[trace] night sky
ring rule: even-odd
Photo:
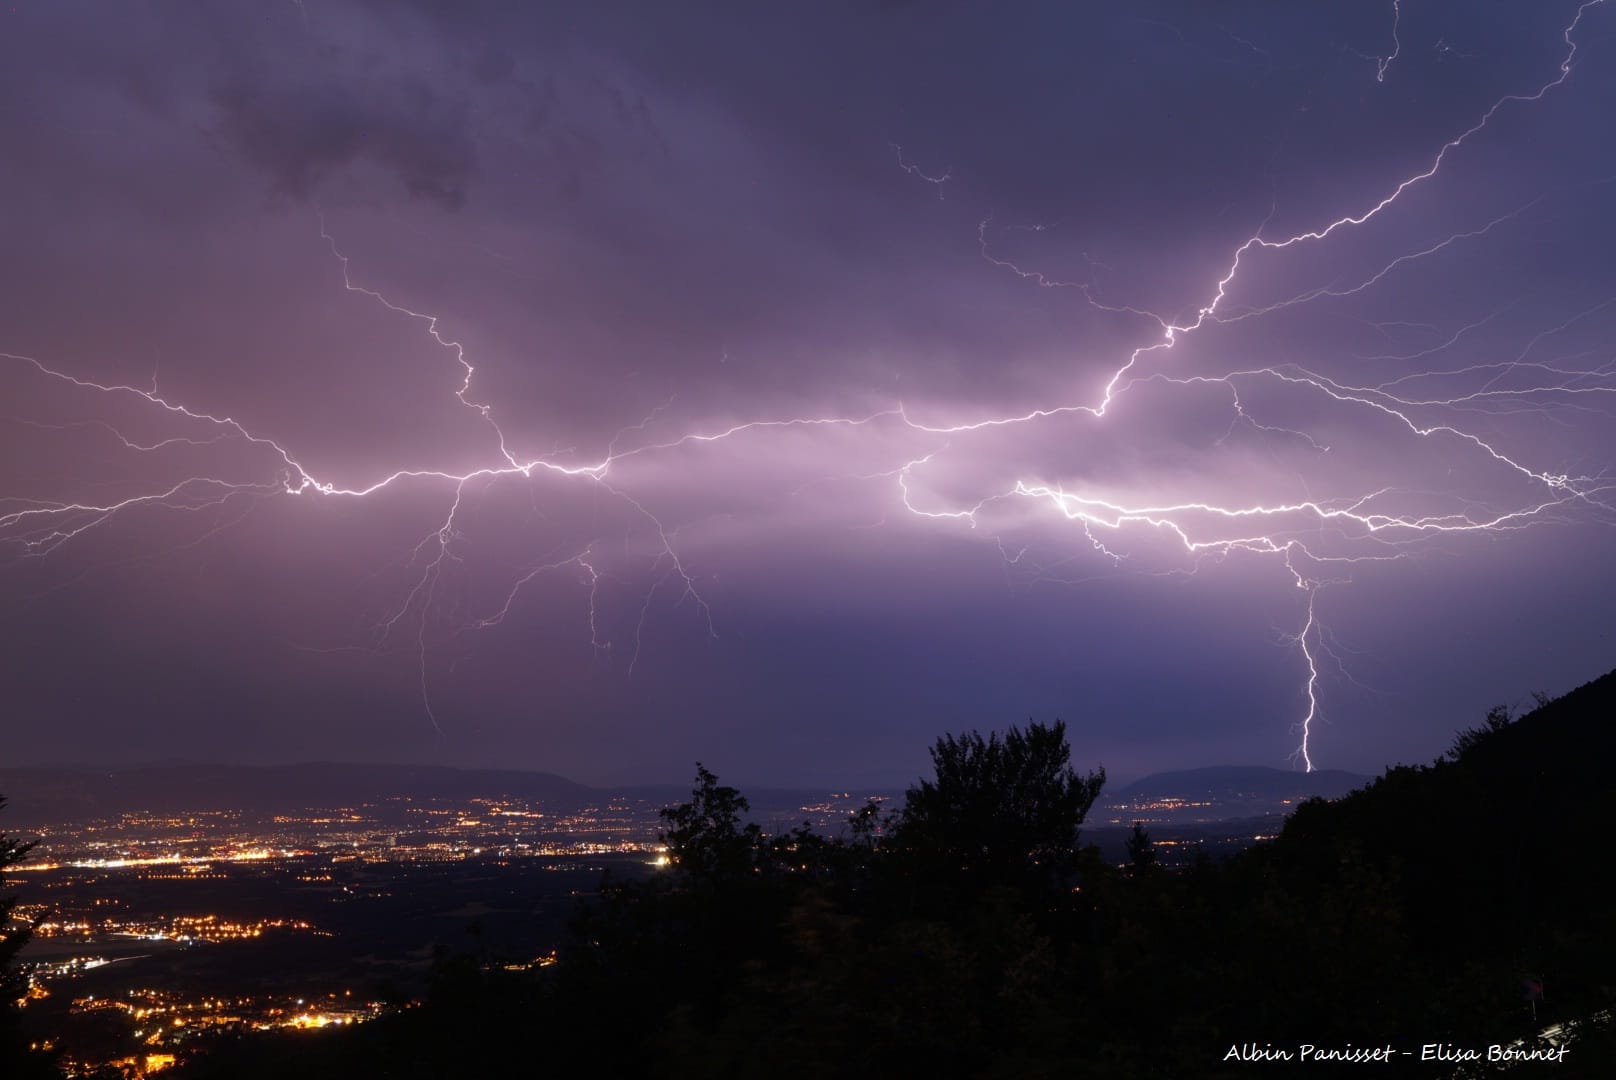
[[[1308,3],[381,4],[12,3],[0,15],[0,661],[6,762],[388,760],[548,769],[585,781],[682,780],[696,758],[740,783],[901,783],[917,776],[938,733],[1064,717],[1078,763],[1121,775],[1224,762],[1359,770],[1431,758],[1493,705],[1566,690],[1616,666],[1616,258],[1616,4],[1456,0]]]

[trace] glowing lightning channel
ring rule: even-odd
[[[920,436],[925,448],[907,448],[899,464],[864,475],[892,479],[904,510],[917,518],[965,521],[974,529],[987,509],[1009,499],[1047,503],[1114,563],[1127,557],[1102,539],[1137,525],[1174,538],[1192,560],[1244,552],[1279,559],[1308,598],[1305,621],[1294,639],[1308,670],[1298,760],[1313,769],[1310,740],[1320,712],[1318,655],[1327,650],[1315,603],[1321,586],[1340,583],[1302,570],[1402,558],[1421,537],[1519,529],[1572,507],[1616,513],[1608,501],[1616,483],[1605,477],[1553,472],[1517,461],[1489,441],[1450,423],[1425,420],[1420,410],[1535,406],[1554,395],[1591,401],[1616,391],[1611,365],[1589,369],[1526,358],[1538,342],[1580,318],[1539,334],[1514,361],[1411,374],[1370,386],[1353,386],[1291,364],[1201,376],[1142,371],[1146,356],[1171,353],[1181,340],[1208,325],[1243,321],[1316,300],[1353,295],[1376,286],[1393,270],[1499,228],[1534,204],[1396,258],[1356,284],[1324,287],[1261,307],[1225,311],[1240,270],[1258,256],[1329,238],[1377,218],[1411,189],[1437,175],[1452,153],[1483,130],[1506,104],[1536,102],[1568,80],[1578,53],[1577,34],[1585,13],[1605,0],[1585,0],[1561,33],[1566,48],[1556,76],[1534,90],[1500,96],[1473,124],[1440,146],[1428,164],[1365,208],[1285,239],[1266,239],[1267,221],[1235,249],[1193,319],[1178,320],[1100,298],[1092,281],[1067,282],[1024,268],[989,249],[990,216],[977,226],[980,255],[987,263],[1043,288],[1072,288],[1097,310],[1137,317],[1155,328],[1155,338],[1133,348],[1089,400],[1037,407],[1018,414],[934,424],[915,417],[901,404],[854,416],[785,416],[655,438],[650,427],[672,400],[614,436],[598,459],[582,464],[565,455],[526,457],[510,444],[489,403],[472,396],[475,369],[462,345],[441,330],[439,316],[411,309],[358,282],[322,217],[319,234],[339,266],[344,288],[422,326],[431,340],[451,355],[460,373],[453,397],[485,422],[496,450],[486,464],[467,470],[403,467],[349,487],[322,478],[281,443],[230,416],[191,409],[158,391],[80,378],[27,356],[0,352],[8,360],[75,389],[142,401],[186,428],[172,438],[138,442],[99,420],[83,423],[109,430],[128,451],[146,453],[232,441],[269,455],[276,480],[247,482],[196,474],[120,499],[96,501],[0,497],[0,544],[40,557],[126,513],[151,506],[185,511],[219,506],[236,495],[363,498],[403,483],[446,484],[454,492],[440,523],[418,541],[406,562],[414,581],[376,627],[376,649],[408,634],[418,664],[420,689],[428,720],[441,733],[429,686],[430,621],[445,574],[462,561],[461,515],[469,486],[547,477],[591,485],[631,511],[657,539],[649,570],[655,576],[640,605],[628,667],[632,673],[652,601],[666,583],[675,583],[714,635],[712,613],[675,545],[676,532],[613,475],[618,464],[637,457],[686,451],[752,434],[836,428],[893,427]],[[1137,504],[1023,477],[967,506],[932,505],[916,480],[975,434],[1081,413],[1102,421],[1115,398],[1142,383],[1223,385],[1231,393],[1234,424],[1307,440],[1320,454],[1330,450],[1305,433],[1258,422],[1241,396],[1241,384],[1264,380],[1388,418],[1422,439],[1449,439],[1536,486],[1542,493],[1526,505],[1412,513],[1388,507],[1400,493],[1388,487],[1351,497],[1226,506],[1195,500]],[[597,651],[611,648],[600,626],[601,552],[594,541],[528,565],[512,579],[501,603],[453,628],[453,633],[497,626],[507,618],[525,588],[545,574],[575,572],[587,584],[590,642]],[[1479,391],[1439,395],[1402,388],[1411,380],[1492,372]],[[900,168],[940,189],[952,174],[925,174],[893,143]],[[1400,3],[1393,1],[1393,52],[1377,64],[1377,82],[1400,53]],[[1525,372],[1543,377],[1529,388],[1499,388],[1500,379]],[[1497,312],[1415,357],[1447,349]],[[1340,554],[1329,547],[1327,538],[1374,545]]]
[[[1377,59],[1377,68],[1376,79],[1377,83],[1384,83],[1387,71],[1400,54],[1401,44],[1399,33],[1401,13],[1400,6],[1400,0],[1393,0],[1393,22],[1391,34],[1393,45],[1393,51],[1388,55]]]
[[[1306,581],[1297,574],[1298,587],[1305,590],[1308,598],[1306,622],[1295,640],[1303,655],[1307,669],[1306,689],[1307,709],[1299,724],[1301,737],[1297,752],[1306,772],[1312,772],[1314,768],[1310,752],[1312,725],[1319,713],[1317,688],[1318,670],[1310,641],[1317,625],[1316,604],[1319,584]]]
[[[443,337],[438,327],[439,320],[437,316],[414,311],[393,303],[380,293],[354,284],[350,275],[350,259],[339,250],[335,240],[327,230],[323,213],[318,213],[321,238],[326,241],[332,254],[340,265],[344,286],[348,291],[362,294],[371,298],[389,310],[423,323],[429,336],[440,346],[453,353],[457,364],[463,369],[462,383],[454,394],[462,404],[478,413],[488,424],[497,438],[501,455],[509,465],[522,472],[524,468],[511,453],[502,430],[492,417],[492,405],[471,400],[468,396],[476,369],[466,357],[463,344]]]
[[[1318,583],[1298,573],[1291,557],[1299,552],[1316,560],[1353,562],[1386,556],[1327,557],[1308,550],[1298,539],[1281,541],[1266,533],[1197,540],[1180,521],[1186,513],[1228,520],[1306,513],[1321,521],[1342,520],[1357,524],[1367,535],[1494,531],[1518,527],[1574,500],[1611,511],[1600,496],[1616,487],[1599,478],[1536,470],[1515,460],[1481,438],[1448,424],[1420,424],[1407,411],[1417,406],[1462,404],[1476,395],[1427,400],[1397,397],[1385,388],[1348,388],[1309,371],[1262,368],[1215,377],[1147,376],[1176,384],[1222,382],[1233,390],[1236,418],[1250,421],[1233,381],[1238,377],[1267,378],[1310,387],[1339,402],[1361,406],[1395,418],[1419,437],[1448,436],[1473,446],[1501,464],[1548,489],[1548,497],[1528,507],[1474,518],[1468,513],[1407,516],[1366,509],[1382,492],[1374,492],[1343,507],[1312,502],[1231,509],[1199,502],[1160,507],[1128,507],[1026,480],[961,510],[922,509],[913,501],[909,484],[915,469],[930,462],[937,452],[908,463],[899,475],[903,503],[911,513],[930,518],[961,518],[976,526],[980,510],[995,500],[1015,496],[1050,499],[1066,518],[1080,522],[1091,539],[1093,526],[1115,529],[1128,522],[1144,523],[1174,535],[1190,554],[1239,550],[1282,555],[1296,582],[1309,596],[1306,622],[1295,639],[1307,663],[1307,711],[1299,725],[1303,736],[1298,755],[1309,772],[1313,767],[1308,743],[1318,714],[1318,667],[1312,644],[1318,632],[1315,603]],[[1098,300],[1090,283],[1060,281],[990,253],[985,219],[977,230],[984,260],[1044,288],[1074,288],[1096,309],[1134,314],[1154,321],[1160,329],[1160,340],[1136,347],[1106,381],[1097,402],[1042,407],[1019,414],[948,424],[925,424],[903,414],[904,422],[919,431],[951,437],[1082,412],[1101,420],[1116,396],[1143,379],[1129,375],[1146,354],[1171,351],[1180,339],[1210,322],[1240,321],[1322,297],[1347,296],[1370,288],[1402,264],[1440,251],[1459,241],[1479,237],[1530,208],[1531,203],[1475,229],[1395,259],[1356,286],[1323,288],[1234,316],[1219,313],[1248,256],[1326,239],[1339,231],[1364,225],[1398,201],[1405,192],[1438,174],[1450,154],[1475,136],[1508,104],[1537,102],[1569,78],[1579,48],[1575,36],[1585,13],[1605,0],[1584,0],[1561,33],[1567,47],[1556,76],[1531,92],[1502,95],[1469,127],[1443,144],[1425,169],[1406,178],[1368,208],[1281,240],[1266,239],[1260,230],[1236,248],[1209,301],[1186,323],[1173,322],[1151,312]],[[1400,52],[1400,5],[1394,0],[1393,53],[1379,61],[1376,81],[1383,81],[1388,67]],[[1577,387],[1577,393],[1616,392],[1616,385]],[[1537,387],[1536,393],[1572,389],[1562,386]],[[1577,379],[1603,373],[1572,372]]]
[[[0,358],[28,366],[39,374],[79,389],[112,396],[131,395],[174,417],[216,429],[209,439],[178,436],[149,444],[135,442],[104,421],[82,423],[110,431],[128,450],[150,452],[176,445],[200,446],[233,439],[271,451],[281,476],[275,484],[235,482],[205,475],[191,476],[152,491],[101,503],[7,497],[0,500],[0,543],[17,545],[26,556],[46,555],[85,533],[137,508],[194,509],[217,506],[237,494],[365,498],[407,481],[442,481],[454,489],[448,508],[438,525],[418,542],[409,563],[421,569],[397,605],[377,624],[374,651],[383,649],[395,632],[412,622],[423,708],[435,731],[442,732],[430,695],[428,621],[442,577],[450,565],[462,561],[455,548],[460,535],[457,523],[468,483],[549,475],[591,483],[648,523],[660,546],[649,568],[657,575],[640,606],[629,670],[637,663],[646,619],[659,589],[671,581],[679,585],[678,603],[692,602],[711,636],[716,636],[711,610],[673,540],[674,532],[639,498],[609,481],[615,465],[631,458],[724,441],[744,434],[793,428],[860,427],[899,413],[889,408],[861,417],[792,417],[732,424],[714,431],[690,431],[669,439],[619,446],[629,435],[642,434],[671,401],[614,435],[602,457],[582,464],[543,457],[519,457],[494,417],[491,405],[470,396],[476,371],[461,343],[443,334],[439,316],[409,308],[354,280],[350,257],[340,249],[321,216],[318,233],[339,265],[345,290],[366,297],[390,312],[420,323],[433,342],[450,353],[461,374],[453,397],[484,420],[494,438],[498,456],[494,463],[464,471],[430,468],[401,468],[356,485],[346,486],[322,478],[276,439],[254,432],[234,417],[195,410],[152,389],[89,380],[49,366],[33,357],[0,351]],[[517,576],[494,612],[462,625],[459,630],[492,627],[505,620],[521,591],[543,573],[575,565],[585,576],[589,586],[590,643],[598,652],[611,647],[601,634],[599,599],[603,575],[591,559],[592,543],[567,559],[540,564]],[[23,421],[34,426],[66,428],[80,425],[46,425]]]
[[[947,166],[941,174],[929,174],[921,169],[918,165],[907,160],[902,146],[895,142],[890,142],[889,146],[894,151],[900,168],[905,172],[937,187],[938,200],[943,200],[945,196],[943,186],[952,178],[952,168]]]

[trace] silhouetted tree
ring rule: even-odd
[[[713,885],[734,881],[747,875],[754,867],[762,846],[762,832],[756,824],[743,822],[743,816],[750,810],[749,801],[734,788],[718,784],[717,777],[698,762],[696,787],[692,791],[691,801],[661,810],[660,815],[667,827],[658,838],[667,845],[671,864],[694,885]]]
[[[874,848],[884,825],[891,822],[882,820],[880,800],[871,798],[859,809],[849,816],[848,825],[852,844],[856,847],[867,850]]]
[[[17,956],[31,935],[31,927],[14,919],[13,914],[17,900],[15,896],[0,897],[0,1075],[7,1078],[48,1077],[57,1075],[45,1056],[30,1051],[19,1028],[18,1003],[27,990],[27,979],[17,963]],[[21,861],[34,846],[33,842],[24,842],[0,833],[0,881],[6,868]],[[7,801],[0,795],[0,810]]]
[[[15,896],[0,897],[0,1003],[10,1005],[20,999],[25,989],[25,980],[15,964],[15,958],[30,936],[30,928],[14,922],[11,917],[17,900]],[[0,871],[22,860],[34,845],[0,834]],[[0,809],[4,808],[7,799],[0,795]]]
[[[1448,755],[1449,759],[1456,762],[1462,760],[1487,738],[1509,727],[1514,721],[1512,711],[1508,705],[1498,705],[1489,710],[1483,723],[1476,727],[1462,730],[1456,733],[1454,741]],[[1546,702],[1539,701],[1540,708]]]
[[[984,739],[978,732],[940,738],[931,750],[935,777],[909,789],[896,829],[898,845],[911,851],[938,853],[966,870],[1000,876],[1017,866],[1031,863],[1055,870],[1071,864],[1080,827],[1106,779],[1102,768],[1081,778],[1071,767],[1064,722],[1051,725],[1032,723],[1024,731],[1013,726],[1001,737],[997,732]]]
[[[1148,832],[1142,822],[1134,821],[1126,845],[1131,871],[1136,876],[1148,872],[1157,865],[1157,854]]]

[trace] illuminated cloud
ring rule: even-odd
[[[1578,681],[1611,663],[1591,620],[1616,581],[1597,553],[1610,541],[1613,276],[1601,256],[1616,160],[1589,135],[1614,72],[1598,36],[1613,16],[1597,1],[1428,32],[1400,6],[1325,5],[1275,21],[1264,7],[1167,5],[1151,16],[908,8],[716,18],[425,9],[384,18],[364,5],[294,7],[262,35],[224,8],[197,25],[84,27],[37,12],[1,86],[27,105],[0,123],[31,169],[5,183],[19,217],[17,286],[0,307],[9,413],[0,528],[6,593],[26,614],[24,709],[42,725],[37,755],[66,753],[50,724],[79,724],[113,757],[178,747],[249,757],[386,754],[532,762],[585,775],[652,775],[714,743],[753,771],[832,777],[856,737],[885,776],[905,770],[935,731],[1058,713],[1123,770],[1241,758],[1366,767],[1434,753],[1477,701]],[[1530,645],[1508,623],[1538,620]]]

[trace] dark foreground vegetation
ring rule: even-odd
[[[940,739],[933,751],[935,772],[890,813],[870,805],[835,839],[803,829],[770,838],[746,822],[747,801],[700,766],[691,800],[664,812],[672,867],[648,880],[610,883],[577,917],[559,965],[515,974],[473,956],[442,959],[425,1003],[343,1032],[243,1036],[179,1068],[182,1078],[523,1077],[587,1068],[592,1075],[691,1077],[1231,1077],[1303,1066],[1230,1060],[1231,1048],[1392,1047],[1412,1052],[1384,1065],[1345,1065],[1380,1075],[1456,1076],[1456,1060],[1419,1062],[1428,1043],[1455,1053],[1498,1045],[1531,1048],[1534,1033],[1554,1023],[1576,1025],[1576,1038],[1563,1061],[1515,1067],[1561,1078],[1610,1075],[1616,1051],[1607,1012],[1616,1002],[1616,908],[1604,863],[1615,830],[1616,671],[1515,721],[1498,709],[1432,766],[1399,767],[1344,800],[1302,804],[1276,841],[1177,873],[1157,867],[1145,832],[1136,829],[1127,866],[1109,866],[1076,834],[1105,777],[1073,772],[1063,725]],[[0,1075],[25,1075],[15,1049],[0,1049]]]

